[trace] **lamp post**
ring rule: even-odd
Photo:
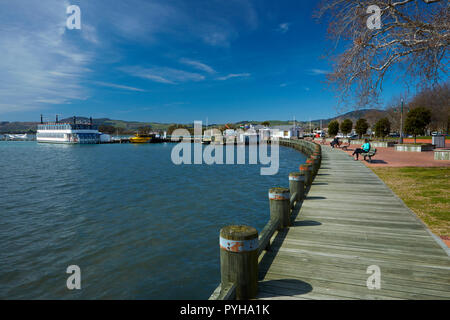
[[[405,100],[401,99],[401,112],[400,127],[400,131],[399,144],[403,144],[403,105],[404,101]]]

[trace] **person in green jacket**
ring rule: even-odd
[[[355,158],[354,160],[357,161],[359,158],[359,154],[364,153],[370,152],[371,146],[368,139],[365,139],[365,143],[359,148],[355,149],[354,153],[351,155],[356,157]]]

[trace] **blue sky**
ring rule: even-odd
[[[326,25],[318,24],[311,16],[319,1],[219,0],[165,0],[151,1],[137,0],[117,1],[95,0],[80,1],[42,0],[1,0],[0,5],[0,121],[37,121],[41,112],[49,119],[53,119],[55,114],[65,117],[78,115],[128,120],[189,123],[198,120],[220,123],[244,120],[290,119],[305,120],[330,117],[336,115],[337,100],[324,82],[326,73],[332,68],[321,56],[333,45],[326,37]],[[81,30],[69,30],[65,27],[67,18],[66,9],[69,5],[78,5],[81,10]],[[384,94],[386,101],[397,92],[391,91]]]

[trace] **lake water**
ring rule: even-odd
[[[173,165],[170,156],[174,144],[151,144],[141,145],[121,144],[65,146],[32,142],[0,142],[0,299],[207,299],[220,282],[219,250],[218,239],[220,228],[230,224],[247,224],[261,230],[269,219],[268,189],[277,186],[288,186],[288,175],[307,159],[302,154],[291,149],[280,147],[280,169],[276,176],[260,176],[261,165]],[[67,275],[66,270],[69,265],[78,265],[81,269],[81,290],[68,290],[66,286]]]

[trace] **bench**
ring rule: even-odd
[[[371,163],[371,158],[376,155],[376,153],[377,149],[375,148],[370,150],[368,151],[370,152],[365,153],[361,153],[361,156],[363,156],[365,161],[367,161],[366,158],[367,156],[369,159],[369,163]]]

